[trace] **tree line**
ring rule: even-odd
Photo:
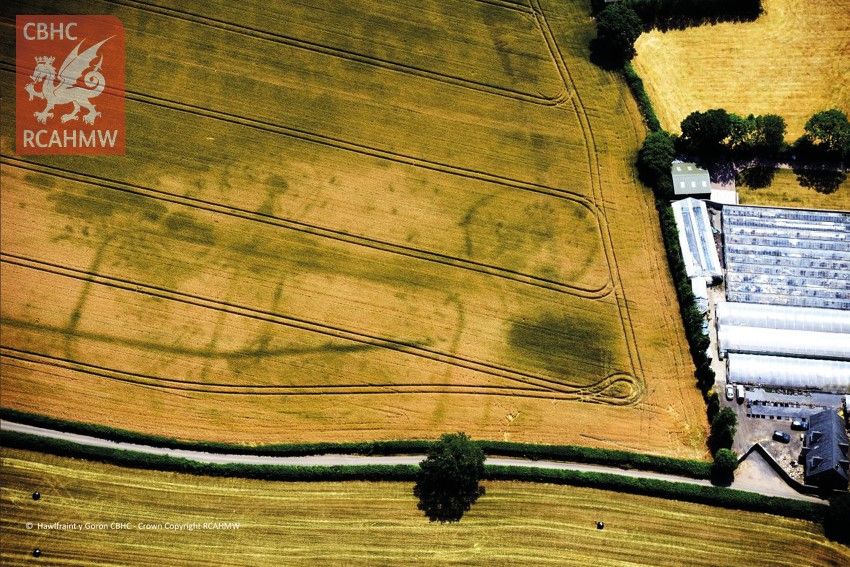
[[[596,62],[606,66],[618,67],[624,62],[633,58],[635,54],[634,43],[642,32],[655,28],[664,30],[727,21],[753,21],[762,13],[761,0],[619,0],[613,3],[607,3],[603,0],[592,0],[592,8],[597,24],[597,38],[591,42],[591,48]]]
[[[826,193],[834,191],[847,178],[844,170],[850,163],[850,122],[844,111],[833,109],[817,112],[806,122],[803,135],[791,144],[785,143],[786,125],[783,117],[773,114],[741,116],[722,109],[711,109],[704,112],[692,112],[681,123],[682,136],[674,136],[659,128],[649,134],[638,154],[637,166],[641,180],[654,189],[658,198],[667,199],[674,195],[669,166],[676,155],[686,155],[708,168],[718,163],[727,162],[743,164],[738,181],[752,187],[765,187],[771,183],[777,163],[791,163],[801,184]]]

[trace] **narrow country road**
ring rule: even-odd
[[[353,465],[386,465],[417,464],[424,459],[424,455],[364,455],[326,454],[288,457],[241,454],[229,454],[166,448],[140,444],[119,442],[101,438],[49,429],[3,420],[0,424],[0,430],[28,434],[47,438],[58,439],[83,445],[174,457],[205,463],[226,464],[318,466]],[[702,486],[712,486],[708,480],[697,479],[669,474],[599,465],[559,461],[520,459],[501,457],[488,457],[485,463],[489,465],[516,466],[549,469],[606,473],[635,478],[642,478],[685,483]],[[780,496],[793,499],[824,503],[820,499],[798,493],[786,485],[785,490],[760,488],[757,492],[770,496]],[[733,488],[749,491],[746,487],[733,485]]]

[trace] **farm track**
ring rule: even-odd
[[[630,394],[622,398],[606,398],[604,402],[618,405],[636,403],[643,391],[643,384],[635,384],[631,376],[620,372],[610,374],[595,383],[584,385],[577,385],[496,364],[445,352],[423,345],[386,338],[313,321],[208,298],[193,294],[171,290],[126,279],[108,276],[14,254],[5,251],[0,254],[0,262],[87,282],[195,306],[261,321],[312,332],[335,338],[387,349],[521,383],[526,386],[541,387],[556,393],[572,394],[581,393],[585,395],[600,394],[615,384],[623,381],[631,383]]]
[[[443,83],[532,104],[555,107],[564,104],[569,98],[568,91],[563,91],[552,97],[526,93],[519,90],[461,77],[407,64],[400,63],[381,58],[294,37],[268,31],[202,15],[186,10],[164,6],[140,0],[102,0],[108,3],[145,12],[157,14],[226,31],[232,33],[301,49],[386,69],[405,74],[422,77]],[[528,11],[506,6],[504,3],[483,2],[531,15]]]
[[[253,211],[206,200],[87,174],[82,174],[54,166],[43,165],[10,155],[0,154],[0,163],[24,170],[51,175],[55,177],[179,205],[269,225],[276,227],[412,258],[446,265],[505,279],[532,286],[589,299],[602,299],[611,293],[610,282],[599,288],[578,286],[540,277],[499,266],[453,256],[420,248],[402,245],[358,235],[292,219]]]
[[[608,259],[608,267],[616,298],[634,376],[642,382],[644,371],[640,357],[635,330],[628,309],[628,300],[619,271],[618,263],[613,244],[613,238],[607,218],[605,201],[602,186],[602,176],[597,148],[589,116],[577,86],[568,67],[543,10],[539,0],[530,0],[531,6],[540,23],[548,47],[566,87],[574,93],[572,101],[579,119],[587,151],[595,203],[602,213],[597,217],[604,235],[603,241]]]

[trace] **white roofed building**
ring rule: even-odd
[[[705,278],[709,280],[722,278],[722,271],[706,206],[704,202],[692,198],[688,198],[673,203],[672,208],[679,235],[679,241],[688,278]]]

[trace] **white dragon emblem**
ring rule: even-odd
[[[61,116],[61,123],[79,119],[78,114],[82,106],[87,111],[82,120],[87,124],[93,124],[95,119],[101,114],[89,100],[101,94],[105,87],[105,78],[100,71],[103,60],[102,54],[92,70],[85,74],[83,81],[86,87],[77,86],[76,83],[97,55],[97,51],[110,37],[90,47],[80,54],[79,50],[85,40],[81,41],[68,55],[57,73],[53,65],[54,57],[41,56],[36,58],[36,66],[25,89],[31,101],[33,97],[47,100],[44,111],[33,113],[37,120],[43,124],[55,115],[51,111],[56,105],[73,104],[73,111]],[[41,91],[36,91],[35,86],[41,82]]]

